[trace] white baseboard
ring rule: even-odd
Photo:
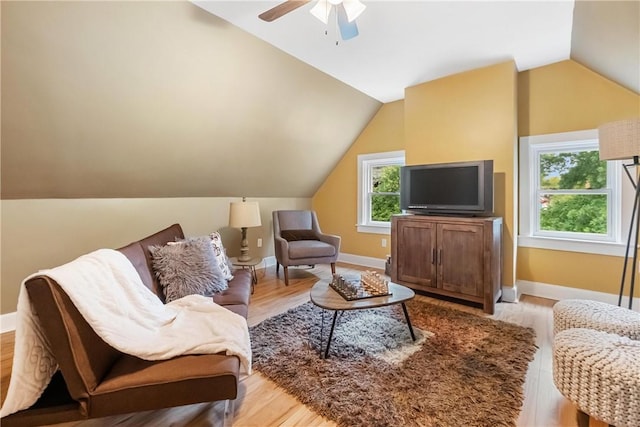
[[[502,288],[502,301],[511,303],[515,303],[519,302],[519,298],[520,294],[517,284],[511,286],[503,285]]]
[[[533,296],[556,300],[573,299],[584,299],[602,302],[617,305],[618,301],[618,295],[614,294],[562,286],[522,280],[518,280],[517,285],[521,293]],[[623,295],[621,307],[628,307],[629,298]],[[636,299],[636,304],[632,310],[640,312],[640,300]]]
[[[276,260],[275,256],[270,256],[263,258],[263,260],[262,265],[258,266],[258,268],[262,267],[266,268],[270,266],[274,266],[276,264]]]
[[[376,268],[384,270],[386,262],[386,259],[381,259],[370,257],[363,256],[344,253],[340,253],[338,257],[338,261],[352,264],[359,265],[366,267]]]
[[[15,330],[16,324],[16,312],[0,315],[0,333],[10,332]]]

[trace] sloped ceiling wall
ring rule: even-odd
[[[572,35],[571,58],[604,76],[640,94],[640,2],[636,0],[632,1],[601,1],[579,0],[575,2]]]
[[[380,106],[379,102],[326,75],[187,2],[2,2],[2,122],[1,191],[3,199],[150,197],[219,197],[243,195],[253,197],[311,197]]]

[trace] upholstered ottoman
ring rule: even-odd
[[[570,299],[557,302],[553,307],[554,331],[556,334],[561,331],[572,328],[582,328],[593,329],[628,337],[635,340],[640,340],[640,313],[621,307],[610,304],[595,301],[575,299]]]
[[[618,427],[640,427],[640,342],[609,333],[579,328],[561,331],[554,337],[553,356],[553,374],[554,382],[559,391],[582,411],[596,418]]]

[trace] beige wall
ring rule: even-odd
[[[390,243],[389,236],[377,234],[358,232],[356,227],[357,219],[357,155],[362,154],[394,151],[404,149],[404,101],[397,101],[385,105],[381,108],[312,198],[313,207],[317,212],[323,231],[342,236],[341,252],[383,259],[390,251]],[[382,247],[381,238],[387,238],[387,247]]]
[[[109,2],[45,2],[1,1],[0,6],[2,48],[1,207],[1,233],[0,312],[14,312],[19,283],[27,275],[39,269],[53,267],[99,247],[118,247],[178,221],[190,235],[221,229],[232,253],[239,248],[239,233],[226,229],[229,200],[243,196],[260,201],[264,227],[248,231],[253,252],[272,256],[271,210],[310,208],[312,195],[380,107],[379,102],[231,25],[187,1]],[[254,247],[260,234],[265,241],[261,252]]]
[[[1,1],[2,71],[2,199],[160,197],[311,197],[379,108],[381,103],[192,4],[190,1]]]
[[[519,136],[525,136],[593,129],[606,122],[640,116],[640,95],[618,85],[572,60],[557,63],[520,73],[518,80],[519,103],[518,108]],[[623,258],[608,256],[522,247],[518,249],[517,268],[517,279],[526,280],[610,293],[618,293]],[[639,289],[636,295],[640,295]]]
[[[230,256],[239,256],[240,230],[228,228],[229,202],[241,200],[237,198],[147,198],[143,199],[67,199],[5,200],[1,201],[1,244],[2,250],[0,283],[1,287],[1,314],[16,311],[17,297],[20,283],[25,277],[42,269],[54,267],[98,248],[116,248],[144,237],[174,223],[180,223],[187,236],[205,235],[218,229]],[[309,209],[312,201],[307,198],[248,198],[259,203],[262,219],[262,227],[248,228],[248,238],[251,254],[264,257],[273,255],[273,237],[271,211],[279,209]],[[262,248],[256,247],[258,237],[264,239]]]

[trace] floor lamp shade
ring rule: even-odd
[[[638,185],[637,172],[640,165],[639,159],[640,155],[640,117],[607,123],[598,128],[600,160],[612,160],[633,159],[632,163],[623,165],[626,174],[635,190],[635,195],[632,213],[628,232],[618,303],[621,307],[626,280],[628,272],[630,276],[629,303],[628,308],[632,309],[635,284],[638,261],[638,248],[640,225],[639,209],[640,205],[640,185]],[[632,174],[628,167],[635,167],[636,173]],[[632,259],[631,267],[627,264]]]
[[[640,155],[640,118],[626,119],[605,124],[599,127],[599,148],[601,160],[613,160],[630,159]]]
[[[239,261],[245,262],[250,260],[248,244],[246,232],[248,227],[256,227],[261,226],[260,212],[258,202],[247,202],[244,197],[241,202],[233,202],[230,204],[229,219],[229,226],[235,228],[240,228],[242,233]]]

